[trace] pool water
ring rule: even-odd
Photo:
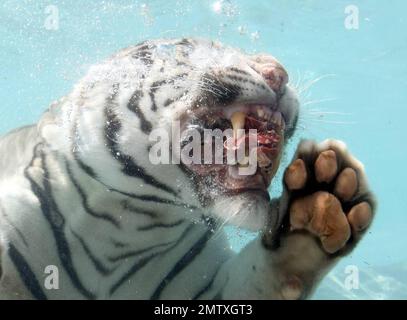
[[[35,122],[51,101],[67,93],[90,65],[99,61],[119,49],[149,38],[192,36],[216,39],[249,52],[268,52],[278,58],[286,67],[291,77],[291,83],[300,90],[302,106],[299,128],[288,148],[284,163],[289,160],[300,138],[316,139],[335,138],[345,141],[352,152],[364,163],[372,188],[377,196],[379,205],[376,218],[370,231],[352,254],[341,261],[324,280],[314,295],[314,299],[374,299],[407,299],[407,200],[404,181],[407,177],[406,127],[407,107],[407,2],[403,0],[384,1],[376,0],[325,1],[321,0],[292,1],[278,0],[235,0],[116,1],[2,0],[0,4],[0,134],[13,128]],[[234,249],[238,250],[254,235],[231,227],[229,232]],[[360,281],[356,287],[348,287],[347,281],[350,271],[357,269]],[[273,196],[280,192],[281,171],[271,189]]]

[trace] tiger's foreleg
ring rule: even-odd
[[[308,234],[294,234],[290,236],[282,238],[278,248],[268,248],[261,236],[260,236],[247,245],[239,254],[224,264],[218,275],[211,291],[203,298],[226,299],[296,299],[308,297],[320,279],[334,262],[321,249],[315,238]]]

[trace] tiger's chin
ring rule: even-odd
[[[267,223],[268,216],[270,211],[270,198],[268,192],[265,190],[256,190],[252,190],[240,191],[236,193],[229,193],[219,195],[208,208],[212,214],[218,217],[224,222],[252,231],[258,231],[264,228]]]
[[[275,159],[273,171],[264,172],[258,167],[256,173],[252,175],[238,177],[232,173],[237,166],[224,166],[223,170],[208,172],[206,176],[199,175],[195,175],[195,180],[202,205],[209,214],[219,219],[222,223],[229,224],[249,230],[254,231],[259,231],[270,225],[270,220],[274,220],[278,217],[271,217],[270,198],[268,189],[279,163],[278,159]]]

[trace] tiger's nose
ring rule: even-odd
[[[284,68],[279,64],[277,65],[265,65],[261,67],[260,74],[262,75],[266,82],[269,86],[271,88],[276,92],[282,92],[284,87],[288,82],[288,75]]]
[[[274,57],[267,55],[258,55],[253,57],[253,61],[252,68],[260,74],[271,89],[277,93],[283,92],[284,88],[288,82],[289,78],[287,73],[282,64],[277,61]]]

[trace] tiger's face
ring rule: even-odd
[[[93,173],[105,186],[128,193],[160,195],[161,199],[158,203],[148,205],[157,207],[170,199],[193,204],[207,213],[228,222],[253,229],[261,228],[269,211],[269,196],[267,190],[278,167],[285,142],[293,134],[298,116],[298,100],[294,91],[288,84],[288,75],[280,63],[270,55],[247,55],[239,51],[210,41],[192,39],[151,41],[121,51],[105,63],[93,69],[76,88],[71,96],[77,116],[73,130],[74,138],[80,136],[81,140],[75,142],[75,157],[94,169]],[[167,132],[169,158],[163,156],[163,150],[159,151],[160,156],[170,162],[151,163],[151,153],[156,151],[154,135],[158,129]],[[186,150],[187,157],[192,153],[195,161],[174,163],[172,158],[175,146],[179,145],[181,156],[191,141],[191,130],[194,138],[199,138],[200,151]],[[205,140],[205,130],[217,130],[222,133],[221,140]],[[241,158],[234,162],[225,161],[228,152],[240,152]],[[72,107],[65,110],[66,116],[73,118]],[[174,135],[174,123],[178,124],[179,132]],[[208,156],[206,148],[210,146],[213,152]],[[216,150],[221,161],[216,161]],[[254,167],[251,161],[253,154],[255,160]]]
[[[181,128],[188,132],[188,128],[201,132],[202,149],[199,163],[182,164],[194,182],[194,186],[204,207],[208,208],[210,212],[229,222],[255,230],[262,227],[269,211],[270,201],[268,189],[279,166],[281,157],[286,140],[293,134],[298,117],[298,100],[294,91],[288,85],[288,75],[282,65],[271,55],[261,55],[249,56],[226,49],[217,56],[216,65],[208,68],[202,75],[198,96],[188,108],[180,115]],[[223,135],[220,148],[216,144],[216,139],[207,140],[204,132],[208,130],[229,131],[229,136]],[[227,161],[228,152],[231,148],[236,151],[244,147],[243,158],[231,163]],[[223,157],[223,163],[215,163],[216,149]],[[251,155],[255,156],[255,168],[249,170]],[[209,159],[204,150],[213,150]],[[250,144],[254,138],[254,145],[249,148]],[[181,142],[186,142],[181,135]],[[205,164],[205,156],[209,161]],[[256,130],[253,136],[251,130]]]
[[[298,117],[298,101],[295,93],[288,85],[288,75],[282,65],[271,55],[246,55],[236,50],[211,43],[195,43],[192,47],[182,47],[179,52],[191,67],[187,80],[178,82],[178,86],[190,88],[178,104],[171,118],[180,122],[181,133],[181,146],[187,145],[191,140],[191,135],[182,135],[190,130],[199,133],[201,145],[197,159],[199,163],[181,163],[180,165],[190,178],[193,184],[190,190],[194,190],[202,206],[212,214],[232,223],[254,229],[261,228],[269,211],[269,195],[267,190],[278,168],[285,142],[293,133]],[[246,150],[242,153],[247,157],[238,163],[229,163],[226,159],[229,149],[240,149],[242,144]],[[205,135],[206,129],[223,133],[229,130],[230,136],[222,135],[221,145],[216,145],[216,138],[208,140]],[[248,175],[241,170],[248,167],[248,158],[254,153],[256,157],[255,168]],[[247,150],[251,138],[250,129],[257,131],[254,148]],[[216,162],[216,150],[224,161]],[[205,153],[208,149],[212,151],[209,155]]]

